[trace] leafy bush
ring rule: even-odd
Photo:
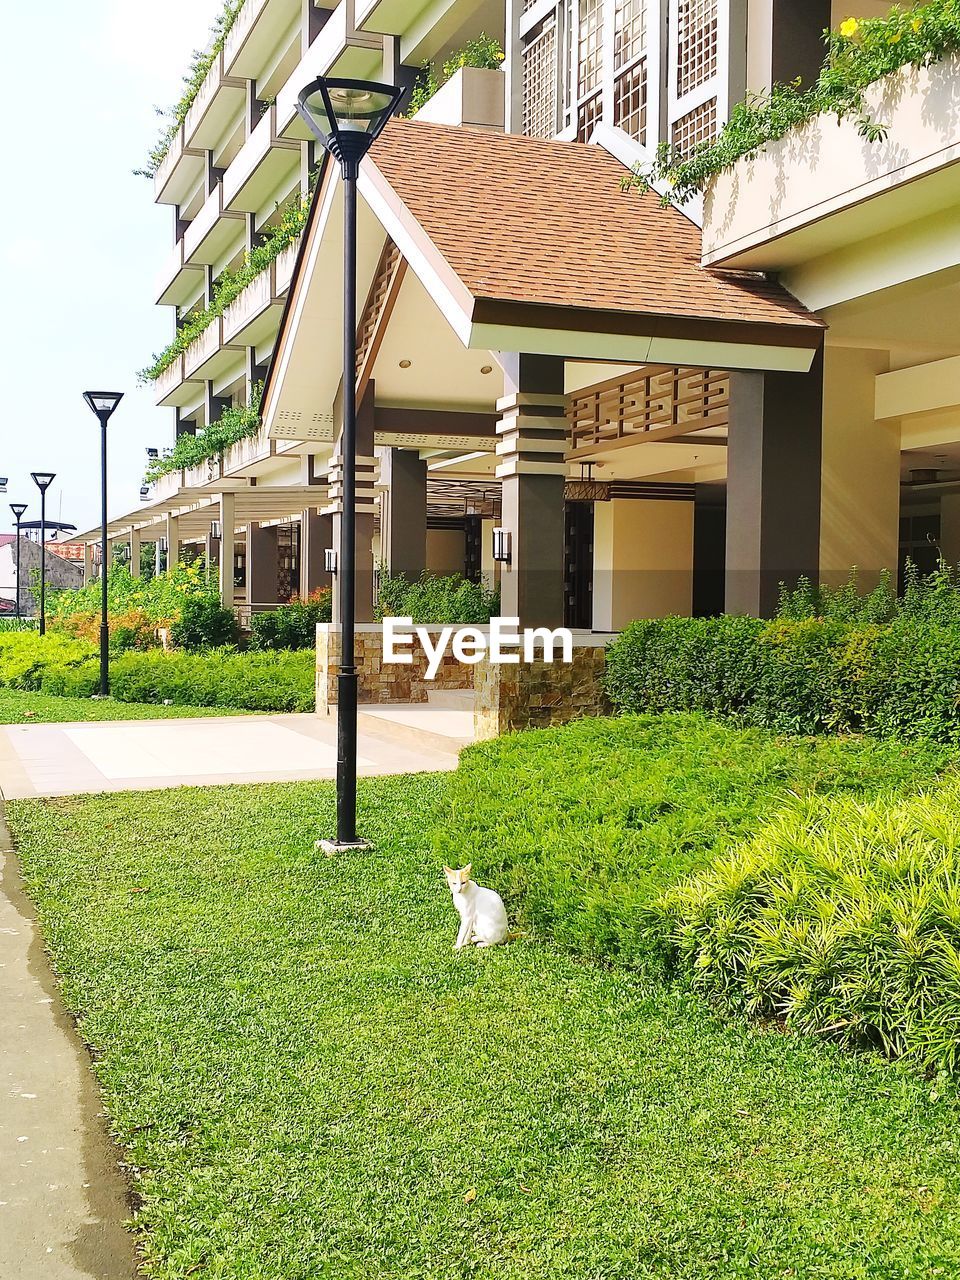
[[[239,638],[239,627],[232,609],[223,607],[218,597],[200,595],[186,597],[179,616],[172,625],[170,635],[172,644],[189,652],[235,644]]]
[[[208,579],[204,563],[180,561],[170,573],[150,578],[133,577],[126,565],[114,563],[108,571],[108,616],[117,617],[136,611],[141,614],[155,627],[168,627],[178,618],[187,599],[200,598],[219,602],[219,592],[215,572]],[[98,578],[82,588],[49,591],[46,611],[48,622],[62,628],[83,625],[83,618],[99,617],[101,602],[100,582]],[[81,618],[80,623],[72,623],[75,618]]]
[[[413,117],[429,101],[444,83],[463,67],[500,70],[505,58],[503,48],[498,40],[483,33],[446,58],[439,73],[436,66],[428,60],[423,63],[418,73],[407,109],[407,115]]]
[[[5,632],[16,632],[36,629],[39,624],[37,618],[0,617],[0,633]]]
[[[783,1020],[788,1027],[827,1036],[853,1047],[876,1046],[891,1055],[911,1057],[926,1067],[956,1073],[960,1063],[960,784],[955,775],[932,793],[895,801],[883,797],[864,802],[845,797],[807,799],[790,806],[742,848],[664,897],[660,909],[682,964],[698,991],[739,1012]]]
[[[663,921],[654,906],[665,891],[753,836],[761,822],[784,806],[791,796],[845,792],[860,796],[912,791],[932,781],[950,754],[931,743],[908,746],[865,739],[778,739],[758,730],[744,730],[690,716],[582,720],[564,728],[517,734],[467,748],[449,784],[446,814],[430,839],[438,861],[457,866],[473,861],[478,878],[502,890],[525,927],[550,936],[571,951],[608,961],[661,970],[669,958]]]
[[[660,143],[654,163],[637,171],[635,182],[644,187],[651,181],[665,181],[673,198],[682,203],[704,187],[711,176],[732,165],[737,159],[758,153],[767,143],[821,114],[855,119],[861,135],[871,142],[882,141],[888,132],[883,122],[872,118],[864,91],[883,77],[906,66],[926,67],[960,51],[960,11],[955,0],[930,0],[925,5],[893,7],[887,17],[865,19],[847,18],[836,31],[825,31],[825,61],[815,84],[805,88],[798,82],[774,85],[768,95],[752,95],[732,109],[729,121],[715,139],[696,145],[686,153],[670,143]]]
[[[960,625],[960,569],[941,560],[938,568],[924,576],[909,559],[905,565],[903,594],[898,597],[890,574],[884,571],[878,585],[867,594],[860,591],[857,569],[852,570],[846,583],[838,587],[815,586],[803,577],[795,590],[781,589],[777,617],[795,620],[820,618],[860,624],[884,624],[901,618],[951,625]]]
[[[263,383],[257,383],[246,406],[225,408],[215,421],[195,434],[184,433],[179,436],[170,452],[150,461],[143,480],[148,484],[173,471],[195,467],[210,459],[222,457],[227,448],[258,433],[261,427],[260,406]]]
[[[783,733],[864,732],[878,736],[960,743],[960,626],[930,622],[905,615],[886,625],[852,624],[830,619],[779,619],[769,623],[747,618],[671,619],[634,622],[607,649],[606,689],[616,709],[624,713],[696,711]]]
[[[108,625],[111,651],[118,652],[133,649],[145,649],[158,646],[157,624],[144,609],[132,608],[118,614],[108,615]],[[97,611],[75,613],[58,621],[57,630],[98,645],[101,617],[99,609]]]
[[[110,665],[111,693],[117,701],[161,703],[168,701],[176,705],[213,706],[269,711],[311,711],[315,705],[315,659],[312,652],[266,654],[237,652],[231,649],[192,653],[152,650],[141,652],[130,651],[113,658]],[[98,654],[95,646],[62,634],[26,632],[0,635],[0,686],[58,696],[89,697],[97,690],[99,678]]]
[[[305,601],[296,600],[275,610],[254,613],[251,618],[251,649],[257,651],[314,649],[316,644],[316,628],[318,624],[332,622],[332,592],[328,589],[319,589]]]
[[[386,616],[411,617],[416,625],[437,625],[441,624],[480,625],[488,623],[491,617],[498,615],[500,605],[499,590],[489,588],[482,583],[474,583],[458,574],[441,576],[424,573],[413,583],[404,575],[391,575],[381,568],[376,615],[379,620]]]

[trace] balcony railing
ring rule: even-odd
[[[223,342],[232,342],[249,325],[267,310],[274,301],[274,280],[276,263],[271,263],[266,270],[262,271],[238,296],[225,310],[223,316]]]
[[[166,400],[184,381],[183,355],[181,354],[174,359],[167,369],[163,371],[154,383],[156,401],[159,404]]]
[[[293,275],[302,238],[301,236],[278,255],[275,264],[275,296],[279,298],[284,296],[292,283]]]

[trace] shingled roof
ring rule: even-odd
[[[693,321],[786,327],[791,344],[818,346],[823,323],[777,283],[757,274],[702,268],[700,230],[677,209],[662,207],[657,194],[623,189],[624,167],[599,146],[553,141],[403,120],[392,120],[368,160],[421,228],[471,295],[478,300],[650,317],[661,324],[670,317]]]

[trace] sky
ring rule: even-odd
[[[46,514],[88,529],[99,522],[100,427],[81,397],[86,389],[126,392],[109,428],[109,505],[111,517],[137,506],[147,447],[173,444],[173,411],[154,407],[152,391],[138,386],[136,374],[172,337],[173,310],[153,305],[154,282],[172,245],[172,208],[152,204],[153,183],[131,172],[142,165],[162,126],[155,109],[178,100],[193,48],[204,47],[223,0],[167,0],[155,7],[124,0],[54,0],[49,4],[11,2],[2,6],[7,85],[0,121],[0,365],[4,389],[0,422],[0,477],[9,477],[7,496],[0,496],[0,534],[14,528],[8,502],[28,502],[27,520],[39,518],[39,494],[29,476],[32,471],[56,471]]]

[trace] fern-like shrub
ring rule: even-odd
[[[960,1066],[960,779],[950,775],[935,789],[908,799],[832,797],[798,800],[767,824],[755,838],[662,898],[659,909],[682,968],[701,994],[739,1013],[782,1021],[789,1028],[826,1037],[855,1048],[876,1047],[891,1056],[909,1058],[930,1070],[956,1074]]]

